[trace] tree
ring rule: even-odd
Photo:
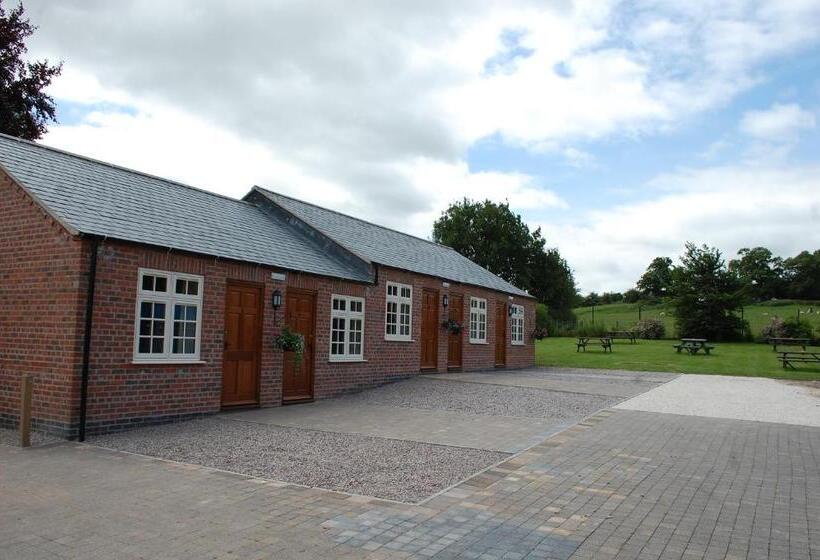
[[[645,296],[656,297],[663,297],[668,294],[672,284],[672,259],[668,257],[655,257],[637,283],[637,289],[641,291]]]
[[[3,8],[0,0],[0,132],[30,140],[38,139],[47,131],[46,125],[50,121],[55,121],[56,109],[52,98],[43,91],[62,71],[62,61],[54,66],[49,65],[48,60],[29,62],[23,61],[23,56],[27,51],[25,40],[37,30],[24,15],[22,3],[7,13]]]
[[[450,246],[461,254],[515,285],[528,291],[537,299],[548,306],[550,317],[557,319],[570,318],[576,292],[574,279],[570,268],[556,249],[548,248],[539,228],[532,232],[519,215],[514,214],[507,203],[497,204],[487,200],[483,202],[472,201],[466,198],[451,205],[433,225],[433,241]]]
[[[743,248],[738,251],[739,258],[729,261],[729,270],[736,274],[749,298],[755,301],[772,298],[782,295],[783,289],[783,262],[781,258],[775,257],[769,249],[761,247]]]
[[[742,304],[742,296],[741,285],[735,274],[729,271],[721,254],[717,249],[706,246],[699,247],[687,242],[685,251],[681,258],[682,265],[673,269],[672,279],[673,307],[679,336],[705,338],[712,340],[737,340],[741,338],[745,329],[744,322],[735,314]]]
[[[787,285],[787,296],[797,299],[820,300],[820,249],[813,252],[803,251],[794,257],[785,259],[783,263],[785,281]]]
[[[637,303],[641,297],[641,293],[636,289],[628,289],[624,294],[624,299],[623,297],[625,303]]]

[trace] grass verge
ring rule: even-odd
[[[674,342],[669,340],[640,340],[633,345],[623,340],[614,341],[612,353],[604,353],[599,345],[593,345],[591,340],[586,352],[576,352],[576,339],[568,337],[553,337],[536,342],[536,363],[541,366],[578,367],[585,368],[620,369],[624,370],[727,375],[775,378],[797,380],[820,380],[820,364],[800,367],[794,370],[782,368],[776,354],[769,345],[750,343],[715,343],[716,347],[709,356],[700,354],[692,355],[685,353],[678,354],[672,346]]]

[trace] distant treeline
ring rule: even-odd
[[[797,256],[786,258],[776,256],[766,247],[742,248],[736,258],[729,261],[726,270],[736,282],[735,289],[741,291],[740,296],[746,303],[775,299],[820,300],[820,250],[800,252]],[[674,296],[674,272],[682,267],[668,257],[655,257],[634,287],[624,292],[591,292],[585,296],[579,294],[576,300],[576,308],[617,303],[635,303],[641,301],[661,300]]]

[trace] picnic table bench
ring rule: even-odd
[[[672,346],[677,349],[677,353],[681,353],[682,350],[686,350],[691,355],[697,354],[699,351],[703,350],[705,354],[709,355],[711,351],[715,347],[707,344],[707,339],[686,338],[682,338],[680,344],[674,345]]]
[[[637,335],[632,331],[612,331],[607,333],[606,337],[613,339],[626,339],[630,340],[631,345],[636,343]]]
[[[589,342],[590,338],[598,338],[602,347],[605,353],[606,351],[612,352],[612,338],[607,336],[601,337],[578,337],[577,343],[577,347],[576,352],[580,352],[583,348],[584,353]]]
[[[788,367],[795,369],[794,363],[820,363],[820,351],[807,351],[782,351],[778,352],[778,359],[781,360],[784,370]]]
[[[771,337],[767,339],[767,343],[773,345],[773,351],[777,351],[777,345],[786,346],[800,346],[805,351],[807,346],[811,344],[811,339],[807,338],[793,338],[775,337]]]

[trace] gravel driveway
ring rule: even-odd
[[[272,426],[226,420],[219,418],[209,418],[176,424],[170,424],[91,438],[88,443],[114,449],[222,469],[252,476],[407,502],[415,502],[452,485],[480,470],[500,461],[509,455],[503,453],[373,437]]]
[[[620,402],[623,398],[613,396],[559,392],[533,388],[421,378],[414,378],[339,399],[355,404],[374,404],[432,410],[449,410],[481,415],[515,417],[550,418],[558,420],[581,419],[597,411]]]

